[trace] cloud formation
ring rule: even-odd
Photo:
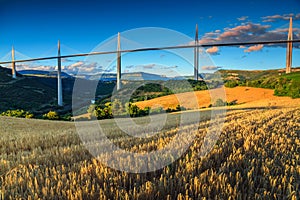
[[[260,37],[267,33],[267,29],[271,27],[268,25],[255,24],[251,23],[247,23],[247,24],[240,25],[232,28],[226,28],[225,27],[224,32],[212,32],[206,33],[200,41],[199,40],[200,44],[210,43],[214,43],[219,42],[217,43],[226,42],[233,42],[250,41],[256,38],[260,38],[261,39]]]
[[[287,38],[288,28],[282,29],[283,28],[271,30],[271,26],[269,25],[255,24],[250,22],[246,23],[230,28],[225,28],[223,32],[212,32],[206,33],[200,41],[199,40],[200,44],[228,43],[249,42],[253,41],[257,42],[261,41],[286,40]],[[300,39],[300,28],[293,28],[293,35],[294,35],[293,39]],[[272,47],[279,47],[277,46],[285,47],[287,44],[273,44]],[[295,44],[294,47],[299,48],[300,45]],[[267,45],[270,46],[272,45]]]
[[[250,47],[244,50],[244,52],[248,52],[249,54],[249,52],[258,51],[263,50],[261,49],[265,46],[261,44],[257,45],[251,46]]]
[[[212,55],[217,55],[219,51],[219,48],[215,46],[212,47],[207,49],[206,48],[206,52]]]
[[[97,64],[96,62],[90,63],[82,61],[78,61],[70,65],[63,66],[62,69],[63,70],[70,74],[77,74],[78,72],[83,73],[88,73],[86,74],[94,73],[98,73],[103,71],[102,67],[101,66],[97,66]]]
[[[223,67],[217,66],[202,66],[201,69],[204,70],[217,70]]]
[[[248,17],[248,16],[243,16],[236,19],[239,21],[244,21],[249,18]]]
[[[51,66],[47,65],[47,66],[42,65],[36,66],[30,65],[32,64],[20,63],[22,64],[17,64],[16,66],[18,71],[19,70],[37,70],[48,71],[52,71],[56,69],[56,67],[55,66]]]
[[[146,69],[152,69],[157,65],[155,64],[146,64],[148,65],[143,65],[143,68]]]
[[[151,64],[146,64],[134,65],[130,65],[125,67],[128,69],[143,69],[147,70],[146,69],[150,70],[155,68],[159,66],[158,65],[154,63],[149,63]]]
[[[294,22],[296,20],[300,20],[300,13],[296,14],[290,13],[291,14],[287,14],[279,15],[280,14],[268,16],[262,17],[263,22],[274,22],[282,20],[289,20],[291,16],[292,17],[293,17]]]
[[[163,72],[164,72],[165,74],[166,70],[171,70],[168,72],[174,72],[175,68],[176,69],[180,67],[176,65],[163,65],[154,63],[150,63],[150,64],[130,65],[125,67],[124,73],[125,71],[127,72],[144,71],[144,70],[150,72],[148,71],[152,71],[156,73]]]
[[[160,68],[162,69],[175,69],[179,67],[176,65],[172,66],[166,66]]]
[[[80,72],[80,74],[93,74],[100,73],[104,71],[102,66],[100,66],[95,62],[91,63],[82,61],[78,61],[69,65],[66,65],[62,66],[62,71],[63,71],[69,74],[74,75]],[[53,65],[36,65],[24,63],[20,64],[17,64],[17,70],[36,70],[49,71],[53,71],[57,70],[57,66]],[[104,70],[108,72],[110,70]]]

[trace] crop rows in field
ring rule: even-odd
[[[16,119],[19,125],[14,132],[10,130],[8,117],[1,121],[1,128],[0,187],[1,191],[0,198],[11,199],[148,199],[297,199],[300,195],[298,188],[300,187],[300,122],[300,108],[286,108],[284,109],[239,110],[229,112],[220,137],[214,147],[207,156],[200,158],[199,153],[209,122],[205,120],[197,124],[187,124],[182,128],[188,133],[196,127],[195,140],[182,157],[171,164],[157,171],[140,174],[122,172],[105,166],[96,159],[92,157],[82,144],[72,123],[58,122],[39,122],[32,120]],[[154,137],[142,139],[132,138],[120,134],[114,137],[113,132],[110,136],[114,143],[126,150],[134,152],[144,153],[162,148],[172,140],[176,134],[173,129],[166,129]],[[43,132],[38,132],[39,129],[27,123],[43,127],[47,126]],[[130,163],[126,158],[121,158],[119,162]],[[33,131],[27,133],[28,129]]]

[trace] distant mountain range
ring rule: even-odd
[[[151,80],[155,81],[159,81],[178,80],[193,79],[193,76],[185,76],[169,77],[162,75],[143,72],[132,72],[130,73],[122,73],[121,79],[125,81],[151,81]],[[262,70],[230,70],[222,69],[218,71],[223,78],[225,77],[225,79],[236,78],[235,75],[238,74],[245,79],[254,79],[264,75],[264,74],[268,75],[273,74],[284,73],[285,69]],[[100,80],[104,82],[112,82],[116,81],[116,73],[101,73],[93,75],[89,74],[75,75],[71,75],[65,72],[61,73],[62,78],[71,78],[69,79],[77,78],[89,80],[96,80],[94,81]],[[48,77],[57,78],[57,71],[53,71],[31,70],[21,70],[16,73],[26,76],[41,77]],[[199,75],[199,79],[206,79],[211,77],[212,73],[202,73]],[[300,69],[299,67],[294,67],[293,70],[298,72]]]
[[[35,70],[22,70],[18,71],[19,74],[29,76],[35,76],[52,77],[57,77],[57,71],[51,71]],[[61,73],[62,78],[72,78],[74,77],[64,72]]]
[[[127,81],[141,81],[145,80],[149,81],[153,80],[154,81],[159,81],[178,80],[183,80],[191,77],[185,76],[169,77],[162,75],[155,74],[143,72],[132,72],[130,73],[122,73],[121,79]],[[74,77],[76,77],[85,79],[90,80],[112,81],[116,81],[116,74],[114,73],[99,73],[101,74],[91,75],[79,75]]]
[[[155,74],[143,72],[132,72],[130,73],[122,73],[121,79],[123,80],[130,81],[140,81],[144,80],[151,81],[151,80],[156,81],[180,80],[181,80],[193,78],[193,76],[185,76],[169,77],[162,75]],[[107,82],[116,81],[116,73],[101,73],[93,75],[89,74],[75,75],[74,76],[64,72],[61,73],[63,79],[64,78],[79,78],[89,80],[100,80],[104,82]],[[55,71],[30,70],[29,70],[21,70],[17,72],[22,75],[28,76],[43,77],[57,77],[57,72]]]

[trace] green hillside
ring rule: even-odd
[[[17,73],[17,79],[13,79],[11,76],[11,70],[0,66],[0,114],[8,110],[14,110],[18,109],[28,111],[38,117],[50,111],[55,111],[62,115],[66,114],[71,113],[71,108],[73,87],[75,79],[73,78],[62,78],[63,90],[63,95],[64,107],[57,107],[57,79],[54,77],[45,77],[27,76],[23,76]],[[114,83],[107,84],[105,83],[99,83],[96,91],[96,95],[106,95],[111,93],[115,85]],[[89,92],[92,85],[94,85],[95,81],[84,80],[79,79],[84,87],[84,92]],[[87,102],[89,103],[91,99],[83,99],[85,97],[81,97],[83,102]]]
[[[267,77],[274,76],[278,75],[279,71],[280,70],[221,70],[217,71],[220,72],[222,76],[225,80],[228,79],[235,77],[240,79],[241,80],[254,80]]]
[[[234,70],[222,70],[218,71],[222,74],[226,87],[247,86],[253,87],[273,89],[274,91],[274,95],[279,96],[289,96],[293,98],[300,98],[300,67],[294,68],[294,72],[287,74],[281,70],[260,70],[256,71]]]
[[[49,109],[54,109],[56,101],[56,90],[40,82],[33,78],[27,77],[22,76],[18,74],[16,79],[11,79],[11,70],[9,69],[0,67],[0,95],[1,93],[0,102],[0,113],[7,110],[20,109],[27,110],[38,114],[45,111]]]

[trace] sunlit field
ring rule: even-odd
[[[272,89],[259,88],[251,87],[243,87],[239,86],[234,88],[228,88],[224,87],[226,94],[226,99],[229,103],[233,101],[241,107],[256,107],[281,106],[288,106],[295,105],[300,106],[300,98],[291,99],[290,97],[283,97],[275,96]],[[199,108],[204,107],[208,107],[211,102],[209,91],[210,92],[214,90],[206,90],[202,91],[190,92],[175,94],[182,99],[185,99],[184,106],[189,109]],[[179,103],[175,95],[169,95],[149,100],[138,102],[137,101],[136,105],[142,108],[149,106],[150,107],[154,105],[160,105],[165,108],[171,107],[172,108],[176,107]],[[197,102],[189,101],[195,94],[197,98]]]
[[[182,130],[188,131],[198,126],[195,140],[185,153],[177,160],[171,164],[157,171],[140,174],[122,172],[105,166],[90,154],[80,140],[73,122],[66,122],[0,117],[0,199],[291,199],[296,200],[300,195],[300,164],[300,107],[293,108],[267,107],[266,108],[238,109],[228,110],[225,123],[219,139],[206,157],[199,157],[199,153],[209,122],[208,113],[202,112],[200,124],[193,122],[183,125]],[[176,114],[168,114],[168,121],[161,131],[153,136],[142,139],[134,138],[118,132],[114,127],[112,120],[104,120],[100,122],[101,126],[112,131],[106,136],[120,147],[129,151],[143,153],[163,148],[176,134],[173,128],[178,122],[180,115]],[[137,118],[136,123],[140,124],[147,123],[148,118]],[[97,140],[94,144],[100,144],[102,140]],[[124,159],[120,159],[120,162],[129,163]]]
[[[275,1],[271,0],[228,1],[166,0],[157,1],[143,0],[86,1],[80,0],[26,0],[0,0],[0,200],[300,200],[300,0]]]

